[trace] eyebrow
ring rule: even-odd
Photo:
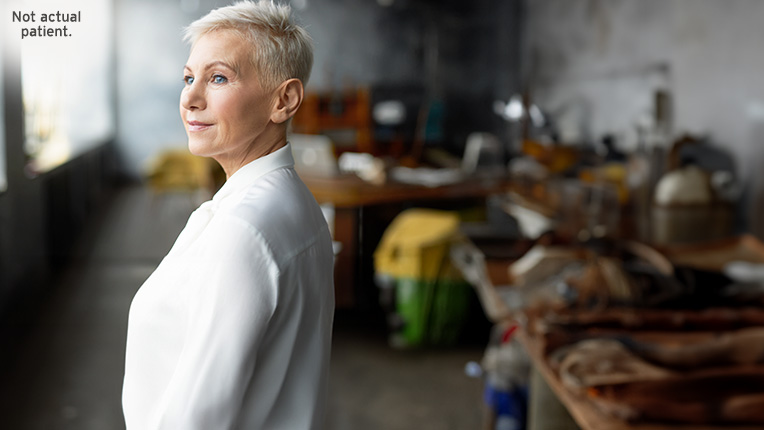
[[[219,60],[208,63],[202,67],[202,70],[207,70],[216,66],[222,66],[229,69],[238,74],[238,68],[233,65],[232,65],[221,60]],[[190,71],[192,70],[187,64],[185,65],[184,66],[184,70],[188,70]]]

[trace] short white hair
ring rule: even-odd
[[[278,85],[286,80],[294,78],[301,80],[305,86],[309,78],[313,62],[313,44],[311,38],[305,29],[295,23],[292,18],[290,6],[277,4],[270,0],[261,0],[257,1],[242,1],[232,5],[215,9],[186,27],[184,31],[184,40],[194,45],[204,34],[219,30],[227,30],[236,32],[252,44],[252,59],[254,67],[260,75],[261,85],[267,90],[275,89]]]

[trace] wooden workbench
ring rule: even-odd
[[[352,174],[347,174],[330,177],[319,177],[303,176],[302,178],[320,205],[326,203],[333,204],[335,211],[334,240],[342,242],[342,250],[337,256],[335,268],[335,288],[336,304],[338,308],[352,308],[358,303],[358,288],[366,288],[361,284],[367,277],[371,264],[369,260],[378,239],[375,234],[364,234],[364,229],[371,223],[384,224],[403,207],[420,205],[449,207],[458,206],[460,201],[481,200],[492,194],[502,192],[506,186],[506,179],[470,178],[453,184],[431,187],[401,183],[390,180],[380,185],[369,183]]]

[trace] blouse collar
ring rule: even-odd
[[[285,146],[269,154],[254,160],[239,169],[231,176],[214,196],[212,200],[218,203],[228,196],[248,187],[257,179],[263,175],[277,169],[285,167],[292,167],[294,163],[290,144],[288,142]]]

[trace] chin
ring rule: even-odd
[[[208,157],[210,152],[208,146],[203,142],[199,142],[194,139],[188,139],[188,149],[192,154],[197,156]]]

